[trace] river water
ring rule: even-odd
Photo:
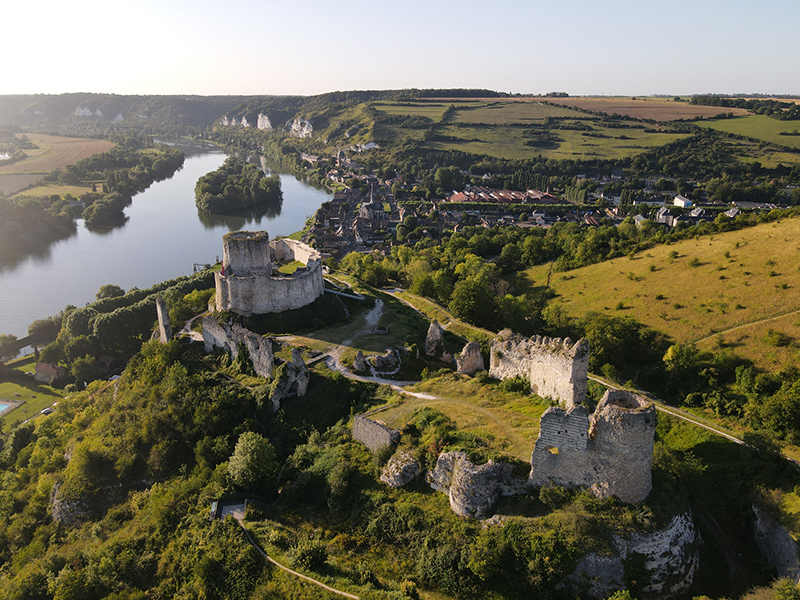
[[[25,337],[30,322],[56,314],[69,304],[80,306],[93,301],[98,290],[103,284],[116,284],[127,290],[132,287],[145,288],[164,280],[191,274],[193,263],[213,263],[222,253],[222,236],[230,230],[267,230],[271,238],[288,235],[302,229],[305,222],[331,195],[312,187],[290,175],[281,175],[283,202],[278,215],[274,211],[259,217],[226,217],[201,212],[195,207],[194,188],[199,177],[218,168],[227,156],[217,151],[186,156],[184,167],[169,179],[155,183],[147,190],[135,196],[125,212],[129,218],[125,225],[103,233],[89,232],[79,219],[77,234],[52,245],[46,255],[28,258],[12,268],[0,269],[0,333]]]

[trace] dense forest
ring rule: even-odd
[[[264,205],[282,203],[282,194],[279,175],[266,176],[263,171],[254,165],[247,163],[236,157],[228,157],[220,168],[199,178],[195,188],[196,203],[199,208],[208,212],[222,214],[232,214],[257,208]]]

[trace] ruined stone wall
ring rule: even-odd
[[[156,302],[159,330],[159,339],[160,343],[165,344],[172,340],[172,332],[169,315],[168,307],[165,299],[157,297]]]
[[[589,350],[588,342],[582,338],[573,344],[571,339],[552,338],[537,336],[526,338],[514,334],[509,330],[504,330],[492,343],[490,358],[490,376],[497,379],[504,379],[516,376],[522,376],[530,380],[532,392],[543,397],[550,397],[568,406],[582,402],[585,397],[588,368]]]
[[[655,407],[645,399],[629,392],[608,390],[590,418],[584,408],[579,406],[567,410],[551,407],[543,415],[540,422],[540,431],[532,454],[530,483],[537,487],[552,484],[567,487],[589,487],[599,496],[615,496],[624,502],[637,502],[645,499],[652,488],[651,471],[656,420]]]
[[[270,247],[275,261],[285,261],[296,260],[304,264],[308,265],[309,261],[321,261],[321,255],[317,251],[306,244],[297,240],[284,238],[270,242]]]
[[[602,477],[594,484],[593,491],[602,496],[614,495],[624,502],[637,502],[645,499],[652,488],[652,463],[656,422],[656,410],[653,404],[640,396],[619,390],[608,390],[592,415],[590,430],[590,443],[595,467]]]
[[[217,310],[234,312],[244,316],[278,312],[300,308],[309,304],[325,292],[320,255],[308,246],[294,240],[278,240],[270,244],[267,232],[235,232],[224,236],[224,270],[215,274],[216,293],[215,302]],[[298,260],[306,264],[306,270],[283,276],[272,276],[273,257],[277,260]]]
[[[203,331],[204,347],[206,352],[211,352],[215,346],[230,352],[233,359],[238,358],[238,347],[241,342],[248,349],[255,373],[260,376],[268,379],[272,377],[275,361],[272,349],[272,342],[270,338],[266,338],[237,325],[232,326],[226,323],[219,323],[214,317],[206,316],[203,320]]]
[[[357,415],[354,419],[352,435],[355,440],[364,444],[373,452],[377,451],[399,441],[400,437],[399,431],[391,429],[382,424],[372,420],[363,415]]]

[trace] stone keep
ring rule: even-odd
[[[514,334],[506,328],[491,344],[489,375],[496,379],[504,379],[516,376],[523,376],[530,381],[532,392],[542,397],[550,397],[564,404],[568,407],[582,402],[585,397],[589,355],[589,344],[584,338],[573,343],[571,339],[551,338],[539,336],[528,338]]]
[[[656,421],[656,411],[654,405],[641,396],[620,390],[608,390],[590,418],[583,406],[575,406],[567,410],[551,407],[543,415],[540,422],[540,431],[532,454],[530,484],[536,487],[552,484],[567,487],[588,487],[599,496],[615,496],[624,502],[638,502],[647,498],[652,486],[651,472]]]
[[[231,311],[244,316],[278,312],[300,308],[309,304],[324,293],[321,255],[305,244],[292,240],[279,240],[271,242],[266,231],[254,232],[237,231],[226,234],[223,238],[223,269],[215,274],[216,295],[214,300],[218,311]],[[297,260],[307,265],[290,275],[273,274],[273,261]]]

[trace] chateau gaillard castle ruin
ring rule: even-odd
[[[237,231],[226,234],[223,238],[223,257],[222,270],[215,274],[216,293],[215,302],[217,311],[230,311],[243,316],[279,312],[299,308],[311,303],[324,293],[324,286],[321,255],[309,246],[298,241],[289,239],[281,239],[270,242],[268,233],[264,231],[256,232]],[[292,274],[283,274],[274,269],[274,263],[285,262],[295,260],[303,263],[305,267],[299,268]]]
[[[445,452],[439,455],[436,467],[428,472],[427,479],[432,487],[449,494],[451,507],[458,515],[482,518],[489,512],[500,495],[524,493],[526,489],[555,485],[568,488],[583,487],[602,497],[614,496],[626,503],[642,502],[649,494],[652,487],[651,473],[657,412],[652,402],[637,394],[620,390],[608,390],[592,414],[585,407],[588,374],[589,346],[588,341],[535,336],[529,339],[504,329],[491,344],[490,375],[497,380],[521,376],[530,382],[531,392],[558,402],[560,406],[549,407],[541,416],[539,434],[531,456],[531,471],[526,481],[512,477],[510,465],[492,462],[474,466],[463,452]],[[394,432],[362,415],[353,430],[354,437],[374,450],[392,444]],[[393,481],[405,481],[394,476],[384,478]]]

